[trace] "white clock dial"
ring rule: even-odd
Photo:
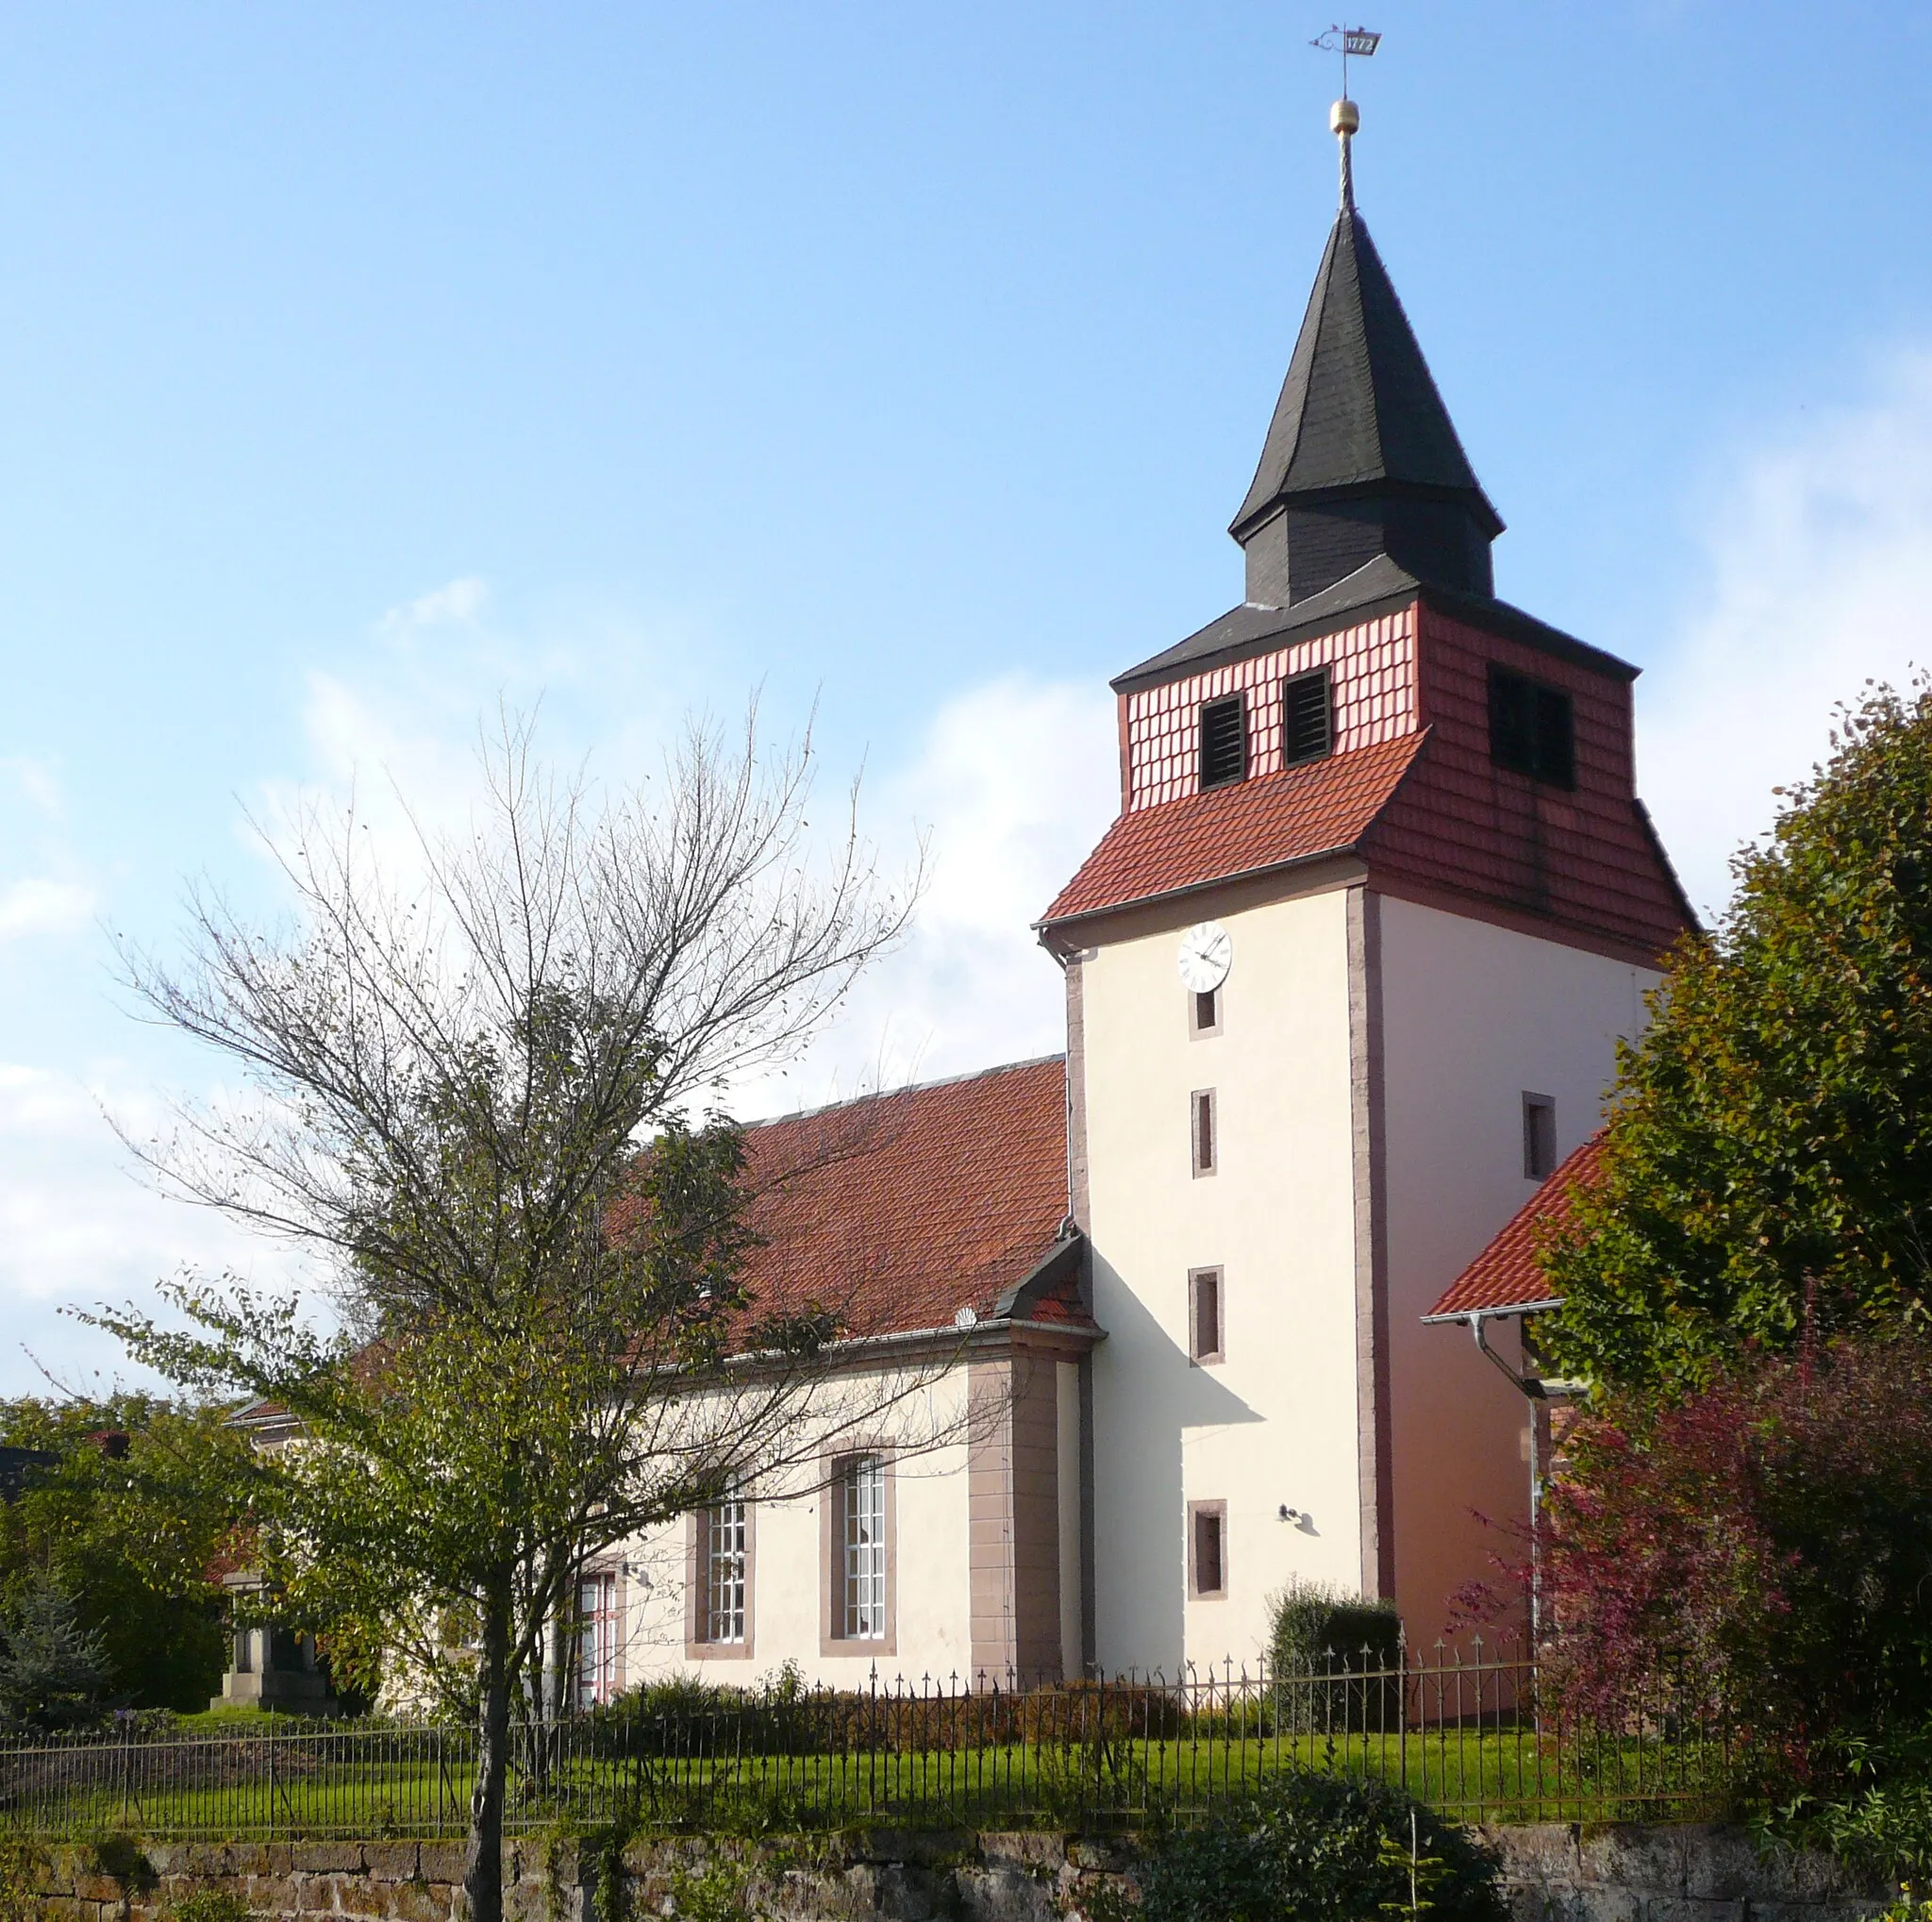
[[[1229,973],[1232,958],[1232,941],[1226,930],[1217,922],[1206,922],[1190,928],[1182,938],[1178,957],[1179,973],[1186,989],[1196,994],[1208,994],[1219,988]]]

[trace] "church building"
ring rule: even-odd
[[[1529,1406],[1468,1338],[1424,1318],[1481,1250],[1599,1127],[1619,1038],[1638,1035],[1663,953],[1693,918],[1634,787],[1632,667],[1495,597],[1491,549],[1504,524],[1477,478],[1351,192],[1348,103],[1338,103],[1343,193],[1253,477],[1228,529],[1245,559],[1241,604],[1118,677],[1120,815],[1038,921],[1039,942],[1065,976],[1066,1053],[767,1124],[750,1131],[751,1164],[767,1178],[752,1284],[841,1275],[873,1305],[870,1337],[932,1371],[924,1393],[986,1417],[913,1460],[885,1435],[828,1451],[822,1475],[735,1498],[592,1572],[585,1587],[587,1695],[682,1667],[740,1680],[793,1660],[814,1680],[1051,1677],[1252,1662],[1266,1643],[1269,1596],[1296,1579],[1397,1602],[1413,1643],[1442,1633],[1457,1589],[1482,1577],[1528,1504]],[[813,1151],[844,1129],[851,1152]]]

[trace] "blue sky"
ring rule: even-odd
[[[0,14],[0,1390],[33,1384],[22,1341],[69,1373],[102,1358],[53,1307],[139,1291],[184,1259],[275,1262],[134,1186],[99,1108],[142,1126],[159,1085],[203,1086],[212,1069],[129,1020],[111,986],[106,928],[165,941],[191,872],[273,904],[242,812],[388,768],[412,791],[459,805],[478,712],[542,695],[550,744],[624,771],[692,703],[734,710],[757,683],[778,728],[817,709],[828,770],[867,765],[868,820],[891,849],[926,827],[938,866],[923,930],[787,1092],[804,1098],[875,1072],[941,1074],[1057,1045],[1057,978],[1024,928],[1109,812],[1108,676],[1173,642],[1240,597],[1239,555],[1222,530],[1243,492],[1333,209],[1335,66],[1305,44],[1331,16],[1278,4],[975,5],[92,6],[69,2]],[[1642,783],[1700,899],[1722,898],[1724,854],[1823,746],[1832,703],[1926,655],[1932,480],[1932,10],[1911,6],[1397,4],[1369,16],[1387,39],[1357,76],[1359,198],[1482,479],[1506,519],[1499,592],[1639,663]]]

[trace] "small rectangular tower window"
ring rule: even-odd
[[[1190,1031],[1196,1039],[1220,1034],[1222,1012],[1219,989],[1193,993],[1190,996]]]
[[[1223,1500],[1190,1502],[1189,1507],[1189,1571],[1191,1595],[1194,1599],[1224,1598],[1227,1593],[1226,1503]]]
[[[1554,1098],[1547,1095],[1526,1092],[1522,1096],[1524,1177],[1528,1179],[1542,1181],[1555,1172],[1557,1161]]]
[[[1193,1174],[1197,1177],[1214,1175],[1218,1162],[1218,1106],[1214,1090],[1194,1091],[1191,1097],[1191,1128]]]
[[[1238,782],[1244,778],[1247,771],[1247,754],[1245,695],[1240,694],[1202,704],[1199,712],[1199,787],[1204,790]]]
[[[1211,1364],[1224,1361],[1224,1295],[1223,1271],[1218,1266],[1192,1270],[1190,1275],[1190,1358],[1197,1363]]]
[[[1282,760],[1286,766],[1324,757],[1330,752],[1332,742],[1330,679],[1326,666],[1290,678],[1284,683],[1282,700]]]
[[[1491,757],[1493,763],[1555,786],[1571,789],[1574,784],[1574,703],[1569,694],[1492,663],[1487,669]]]

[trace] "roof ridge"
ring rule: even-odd
[[[880,1090],[741,1123],[746,1134],[773,1126],[811,1118],[905,1095],[916,1095],[1052,1063],[1064,1064],[1066,1058],[1064,1050],[936,1078]]]

